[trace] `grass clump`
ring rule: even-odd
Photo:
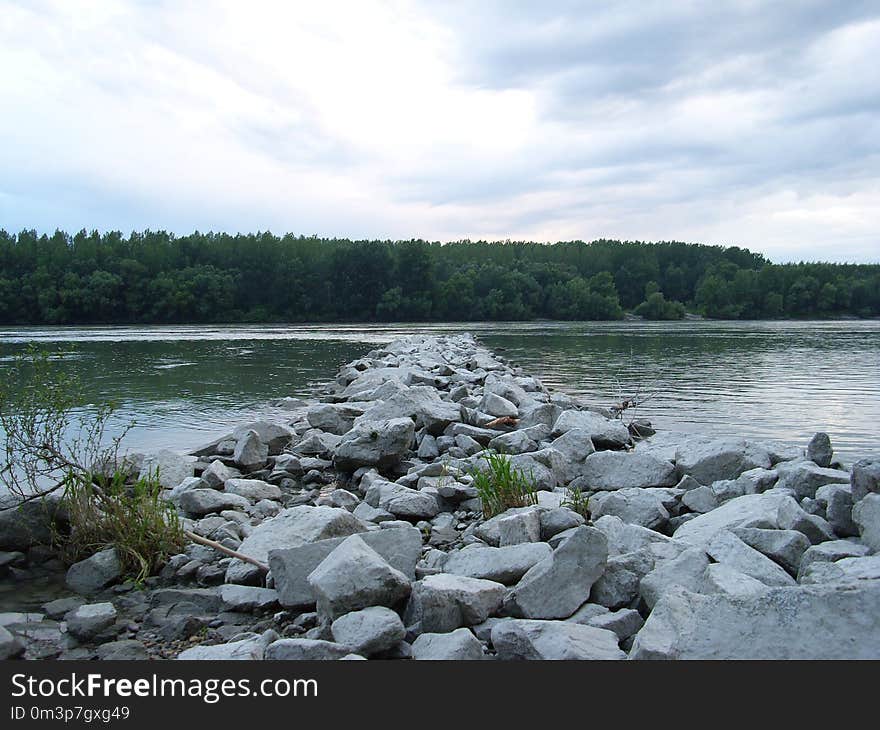
[[[590,520],[589,497],[584,493],[576,489],[567,488],[565,496],[560,504],[560,506],[570,509],[580,515],[586,520]]]
[[[511,508],[537,505],[537,496],[533,481],[520,469],[514,467],[507,456],[498,452],[486,451],[484,457],[488,466],[488,470],[476,469],[472,470],[473,484],[480,498],[484,516],[490,518]]]

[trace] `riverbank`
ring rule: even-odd
[[[633,438],[650,430],[544,386],[539,380],[506,363],[471,337],[447,335],[401,338],[346,365],[320,403],[283,398],[274,405],[285,418],[248,424],[187,456],[167,451],[145,457],[141,469],[159,466],[167,498],[178,506],[190,530],[251,560],[247,562],[193,543],[142,590],[118,582],[118,563],[110,550],[76,565],[67,576],[71,595],[25,615],[2,615],[4,653],[36,657],[327,658],[794,658],[879,657],[880,649],[880,462],[859,462],[849,471],[835,461],[829,440],[818,435],[806,446],[781,447],[767,442],[690,436]],[[538,489],[536,503],[485,519],[474,483],[474,471],[487,471],[486,448],[504,452]],[[59,570],[51,553],[38,547],[12,544],[5,538],[2,580],[23,585]],[[590,499],[587,517],[572,508],[571,489]]]

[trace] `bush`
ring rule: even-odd
[[[473,477],[473,484],[481,500],[484,517],[492,517],[514,507],[528,506],[537,504],[537,495],[531,480],[520,469],[514,468],[507,456],[503,454],[487,451],[484,455],[488,465],[488,470],[475,469],[471,472]]]
[[[586,520],[590,520],[589,499],[584,493],[579,490],[568,488],[566,492],[565,496],[560,505],[569,509],[581,515]]]

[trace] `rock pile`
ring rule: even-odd
[[[848,470],[835,461],[829,437],[818,433],[803,450],[743,439],[642,437],[652,430],[545,388],[539,381],[504,363],[469,336],[401,338],[343,367],[320,403],[284,402],[290,419],[281,424],[255,422],[187,456],[164,452],[145,458],[143,469],[159,469],[167,499],[177,506],[189,529],[267,568],[194,544],[171,560],[146,592],[118,587],[118,560],[109,550],[71,567],[67,584],[93,602],[46,608],[38,623],[61,619],[68,648],[105,657],[150,653],[187,659],[352,659],[879,658],[880,643],[880,460],[863,460]],[[473,475],[488,468],[486,449],[504,452],[538,489],[537,502],[485,519]],[[0,625],[0,650],[9,656],[22,653],[23,639]],[[581,493],[590,513],[574,512],[570,490]]]

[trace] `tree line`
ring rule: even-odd
[[[678,319],[688,311],[715,318],[738,319],[793,317],[880,316],[880,265],[805,263],[777,265],[746,249],[671,242],[576,241],[555,243],[462,241],[443,244],[424,241],[358,241],[289,235],[202,233],[180,236],[162,231],[133,232],[127,237],[116,231],[42,234],[28,229],[16,234],[0,230],[0,324],[164,323],[477,320],[523,320],[527,319],[598,320],[621,319],[628,310],[649,319]]]

